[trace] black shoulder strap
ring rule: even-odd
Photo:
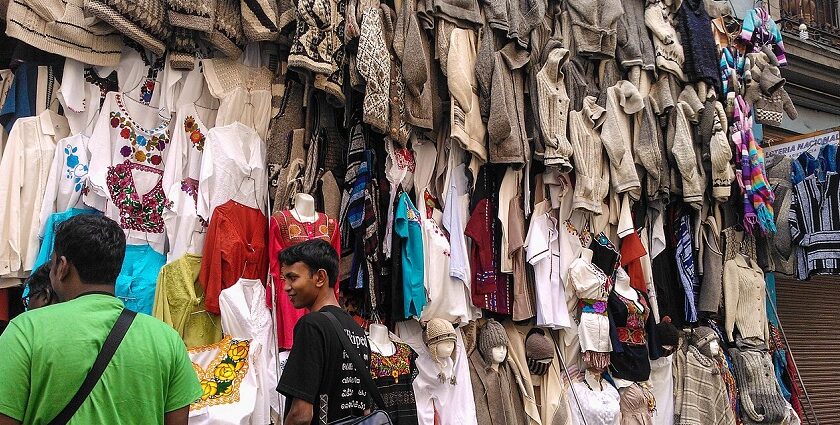
[[[370,393],[379,409],[384,410],[386,407],[383,399],[370,374],[368,365],[365,363],[355,347],[351,343],[343,327],[335,316],[329,310],[323,312],[330,320],[337,335],[349,357],[353,363],[356,370],[359,371],[362,380],[366,388]]]
[[[112,327],[84,381],[70,401],[64,408],[48,425],[63,425],[69,422],[69,421],[84,402],[100,379],[136,316],[135,312],[124,308]]]

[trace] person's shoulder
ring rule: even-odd
[[[142,313],[137,313],[133,323],[128,331],[134,330],[147,336],[154,337],[148,341],[158,346],[162,340],[173,342],[177,342],[183,346],[183,342],[177,331],[169,325],[152,316]]]

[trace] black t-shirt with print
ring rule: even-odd
[[[372,407],[371,398],[355,368],[351,359],[347,356],[330,320],[323,312],[330,311],[342,325],[350,340],[369,367],[370,353],[365,332],[345,311],[336,306],[325,306],[318,312],[312,312],[302,317],[295,326],[293,346],[276,390],[290,399],[286,401],[287,414],[294,397],[313,403],[313,425],[328,423],[352,416],[362,416],[365,410]]]

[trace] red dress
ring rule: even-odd
[[[219,296],[221,291],[233,285],[241,278],[258,279],[265,283],[268,268],[267,247],[267,217],[258,209],[252,208],[231,200],[218,207],[213,211],[205,241],[199,279],[205,291],[205,307],[208,312],[219,314]]]
[[[306,309],[295,309],[284,289],[285,282],[280,272],[279,254],[286,248],[311,239],[322,239],[330,243],[340,255],[340,234],[337,222],[323,213],[317,213],[317,221],[310,223],[303,223],[295,219],[291,211],[285,210],[271,217],[269,228],[269,269],[272,279],[274,288],[269,288],[267,299],[271,308],[271,299],[276,299],[276,312],[278,343],[279,348],[287,350],[292,348],[294,328],[298,320],[306,313]],[[335,288],[338,297],[338,285],[336,281]]]

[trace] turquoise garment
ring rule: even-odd
[[[766,309],[769,322],[776,327],[780,326],[778,317],[775,313],[776,309],[776,282],[774,273],[770,272],[765,273],[765,279],[767,290],[769,296],[766,299]]]
[[[98,211],[93,209],[84,209],[72,208],[67,211],[51,214],[44,226],[43,232],[44,232],[38,256],[32,268],[33,271],[37,270],[40,266],[50,261],[53,250],[55,233],[59,225],[65,221],[73,217],[84,214],[102,214]]]
[[[166,257],[153,249],[148,245],[127,245],[122,268],[116,282],[115,295],[123,301],[126,308],[139,313],[152,314],[157,279],[161,268],[166,264]]]
[[[424,255],[420,212],[415,207],[407,194],[403,192],[400,196],[397,205],[394,222],[394,230],[400,238],[400,246],[404,301],[404,310],[406,318],[414,316],[419,318],[426,303],[426,298],[424,282]]]

